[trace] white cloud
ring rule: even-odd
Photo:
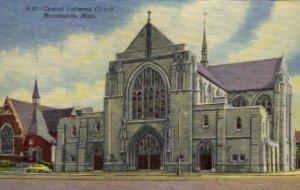
[[[93,107],[97,110],[101,110],[103,105],[103,101],[99,94],[104,94],[105,84],[105,80],[95,82],[94,84],[88,84],[83,82],[72,84],[73,88],[68,89],[61,87],[56,87],[51,91],[47,93],[40,92],[41,98],[41,105],[45,105],[53,107],[61,108],[70,107]],[[8,97],[28,102],[32,102],[31,98],[32,92],[28,90],[24,89],[18,89]],[[5,97],[0,97],[0,101],[4,103]]]
[[[104,95],[104,83],[105,75],[109,61],[115,59],[115,54],[124,51],[147,21],[147,10],[151,9],[153,13],[151,22],[170,38],[175,43],[186,43],[197,55],[201,48],[203,25],[203,12],[208,12],[207,22],[209,46],[214,47],[223,42],[229,39],[234,35],[244,20],[249,6],[247,2],[199,1],[194,1],[180,7],[155,5],[149,5],[138,10],[122,25],[118,27],[112,32],[104,35],[100,35],[91,33],[71,33],[65,40],[55,44],[50,44],[34,49],[30,49],[7,51],[0,52],[0,66],[5,68],[1,70],[0,85],[6,83],[11,83],[6,76],[10,74],[14,76],[15,84],[21,84],[16,86],[14,92],[8,92],[2,96],[2,100],[5,95],[12,97],[30,101],[31,95],[31,89],[25,89],[20,92],[25,81],[29,84],[33,84],[33,77],[37,75],[39,83],[41,94],[45,93],[42,100],[45,103],[54,106],[67,106],[80,104],[80,106],[89,105],[98,105],[93,103],[102,99]],[[225,17],[231,17],[231,22],[219,22]],[[28,94],[28,98],[23,97]],[[83,93],[82,91],[90,93]]]
[[[298,75],[296,76],[291,78],[291,82],[293,86],[293,94],[294,92],[293,99],[293,106],[294,118],[293,116],[294,121],[293,123],[296,130],[300,130],[300,92],[300,75]]]
[[[156,26],[168,37],[175,43],[185,43],[195,54],[199,56],[201,50],[203,31],[203,13],[207,13],[206,23],[207,27],[207,37],[209,48],[212,49],[226,41],[236,34],[240,27],[243,23],[247,14],[249,7],[249,2],[237,1],[233,2],[229,1],[194,1],[191,3],[187,4],[182,7],[171,7],[173,8],[158,6],[149,6],[137,11],[136,16],[132,19],[136,21],[139,17],[141,25],[146,21],[145,16],[148,9],[152,10],[152,23]],[[230,22],[224,21],[224,18],[230,18]]]
[[[254,38],[251,43],[237,53],[230,57],[231,61],[240,61],[252,59],[267,58],[274,57],[278,57],[284,55],[289,57],[294,56],[299,53],[300,35],[300,21],[299,17],[300,9],[300,2],[294,1],[278,1],[280,2],[275,2],[270,18],[256,30]]]
[[[43,97],[42,103],[46,105],[50,105],[56,107],[73,107],[71,106],[80,107],[93,107],[97,109],[95,110],[99,110],[102,109],[103,103],[103,101],[99,94],[104,94],[105,85],[105,81],[101,80],[103,81],[99,81],[94,84],[89,84],[81,82],[82,83],[76,83],[72,89],[67,89],[59,87],[57,87],[50,92],[46,94],[44,94],[44,99]]]

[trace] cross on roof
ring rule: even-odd
[[[204,17],[204,24],[205,22],[205,21],[207,13],[205,12],[203,13]]]
[[[146,21],[150,22],[151,18],[151,12],[152,14],[151,10],[148,10],[147,14],[148,12],[148,20]]]

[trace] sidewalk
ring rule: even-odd
[[[51,180],[125,180],[148,181],[185,181],[204,180],[217,179],[242,178],[246,179],[257,178],[267,178],[290,177],[295,177],[300,178],[300,170],[291,172],[269,173],[185,173],[181,176],[178,176],[174,173],[168,173],[160,171],[151,171],[147,172],[143,171],[120,173],[122,172],[59,172],[61,173],[56,172],[44,174],[36,173],[28,173],[6,172],[0,172],[0,179],[28,179]]]

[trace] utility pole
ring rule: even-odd
[[[180,111],[180,107],[178,110],[178,163],[177,172],[177,176],[178,176],[182,175],[181,166],[181,156],[180,141],[180,124],[181,120]]]
[[[122,149],[121,154],[123,158],[123,171],[126,172],[127,170],[126,161],[127,163],[126,158],[126,140],[128,140],[128,133],[126,125],[126,121],[124,117],[122,120],[122,122],[121,137],[123,146]]]

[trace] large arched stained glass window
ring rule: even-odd
[[[232,106],[235,107],[242,107],[246,106],[246,102],[244,98],[240,96],[237,97],[232,100]]]
[[[257,98],[257,99],[255,103],[256,106],[260,105],[264,107],[268,113],[268,114],[272,114],[272,101],[270,97],[267,95],[263,94],[261,95]]]
[[[165,118],[167,109],[166,107],[167,101],[167,88],[161,76],[157,71],[153,69],[148,67],[139,73],[133,82],[132,91],[131,93],[132,97],[132,119],[142,119],[161,118]]]
[[[8,126],[4,126],[2,130],[1,131],[0,137],[1,139],[1,153],[4,154],[12,154],[13,152],[13,132],[12,128]]]

